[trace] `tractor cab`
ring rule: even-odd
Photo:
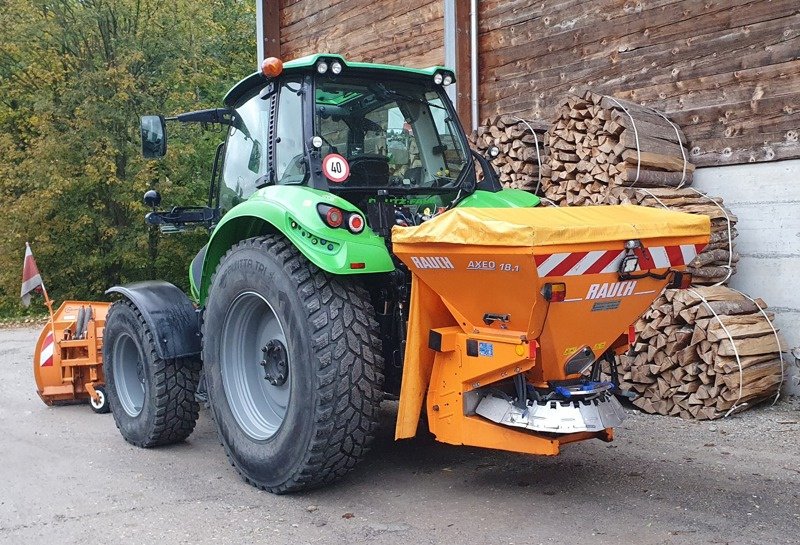
[[[409,222],[418,223],[427,207],[430,216],[436,209],[450,205],[459,191],[475,185],[473,161],[463,132],[444,88],[454,81],[453,73],[441,68],[412,70],[361,63],[348,64],[340,56],[318,55],[286,63],[278,75],[270,79],[262,74],[245,79],[232,89],[224,101],[233,111],[219,188],[219,201],[222,212],[231,208],[260,188],[270,185],[304,185],[339,195],[363,209],[380,195],[418,204],[406,210]]]
[[[338,55],[313,55],[282,64],[277,58],[266,59],[261,70],[236,84],[224,99],[225,108],[182,114],[170,119],[187,122],[219,123],[228,126],[226,142],[219,147],[207,208],[185,210],[210,225],[263,188],[271,186],[303,186],[338,195],[366,213],[370,228],[387,238],[393,225],[416,225],[446,209],[475,191],[477,184],[474,158],[445,89],[454,82],[454,73],[444,68],[413,69],[366,63],[348,63]],[[142,135],[145,156],[164,155],[166,144],[162,117],[143,117]],[[493,172],[483,160],[484,177],[479,189],[494,191],[502,189]],[[150,222],[174,223],[177,218],[151,214]]]

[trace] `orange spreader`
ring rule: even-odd
[[[559,445],[594,437],[609,441],[612,437],[611,423],[625,416],[614,398],[598,390],[609,385],[577,383],[594,362],[625,350],[628,328],[649,306],[676,273],[682,271],[708,242],[710,229],[708,217],[634,206],[601,206],[568,208],[455,209],[417,227],[393,229],[393,250],[413,274],[407,344],[395,438],[413,437],[421,409],[426,406],[429,426],[439,441],[540,454],[558,454]],[[537,390],[535,403],[515,405],[506,386],[516,377]]]

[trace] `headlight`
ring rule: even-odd
[[[444,86],[448,86],[452,84],[453,82],[453,78],[450,74],[446,74],[443,78],[443,84]]]
[[[443,83],[443,77],[441,73],[437,73],[433,76],[433,80],[435,84],[440,85]]]
[[[327,72],[328,68],[328,64],[325,61],[321,61],[317,63],[316,67],[317,71],[319,74],[323,74]]]
[[[338,61],[333,61],[330,66],[331,72],[336,75],[340,74],[342,70],[342,64]]]

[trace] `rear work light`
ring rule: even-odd
[[[566,296],[566,287],[565,283],[545,283],[542,288],[541,292],[545,300],[549,302],[561,302],[565,300]]]

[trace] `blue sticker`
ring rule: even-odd
[[[486,357],[493,357],[493,344],[488,342],[479,342],[479,356]]]

